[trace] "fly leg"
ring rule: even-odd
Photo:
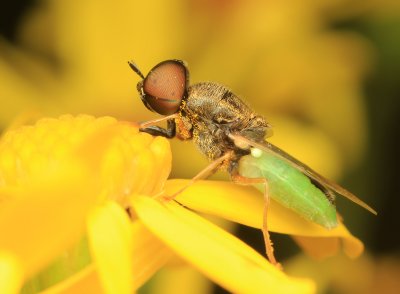
[[[269,203],[270,202],[269,195],[269,188],[267,179],[263,178],[249,178],[241,176],[237,171],[233,171],[231,175],[232,181],[238,184],[244,185],[263,184],[264,186],[264,198],[263,219],[262,230],[265,246],[267,256],[270,262],[274,265],[280,269],[282,269],[281,265],[276,259],[274,255],[274,250],[273,246],[268,229],[267,222],[267,218]]]
[[[164,197],[164,199],[169,200],[173,200],[178,195],[191,186],[197,181],[203,179],[205,179],[214,174],[220,167],[223,163],[230,160],[233,156],[233,151],[232,153],[231,151],[226,153],[222,156],[213,161],[190,180],[191,181],[172,195],[170,196]]]
[[[157,119],[156,119],[142,123],[139,125],[140,131],[148,133],[154,136],[162,136],[167,138],[171,138],[175,137],[176,131],[176,127],[174,119],[176,117],[176,113],[168,116]],[[167,122],[167,127],[166,129],[155,125],[156,124],[166,120]]]

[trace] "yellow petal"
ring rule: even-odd
[[[118,129],[118,123],[114,118],[108,117],[96,118],[86,115],[82,115],[75,117],[68,115],[63,115],[59,119],[45,118],[41,119],[33,126],[25,126],[15,130],[5,133],[0,142],[0,181],[4,186],[22,185],[29,182],[31,177],[33,178],[44,169],[64,169],[62,164],[71,160],[82,160],[85,164],[94,162],[94,171],[98,170],[99,162],[99,157],[109,145],[110,138],[94,148],[90,141],[91,137],[111,127]],[[90,146],[92,151],[85,154],[77,154],[76,151],[85,146]],[[90,160],[95,156],[97,160]]]
[[[104,205],[97,207],[89,214],[88,221],[88,234],[91,253],[93,258],[102,283],[106,293],[132,293],[133,280],[132,261],[132,236],[130,228],[130,221],[126,212],[118,205],[114,202],[109,202]]]
[[[160,238],[178,254],[201,271],[207,276],[230,291],[240,293],[311,293],[315,290],[314,285],[311,281],[290,278],[270,264],[261,256],[241,241],[209,222],[173,202],[162,204],[150,198],[137,196],[131,201],[141,221],[156,235]]]
[[[110,117],[95,118],[87,115],[76,116],[65,115],[57,119],[42,119],[32,126],[25,126],[6,133],[0,138],[0,233],[3,237],[0,241],[0,250],[12,252],[23,261],[27,277],[45,266],[54,258],[81,238],[85,227],[85,222],[88,211],[102,199],[114,199],[124,203],[124,199],[133,192],[156,194],[161,190],[171,168],[171,155],[168,141],[164,138],[153,139],[150,135],[139,133],[134,124],[118,121]]]
[[[147,195],[155,195],[161,192],[170,173],[171,169],[172,155],[170,149],[169,141],[162,137],[155,137],[149,147],[153,154],[154,158],[153,166],[155,167],[155,173],[153,176],[153,178],[158,180],[154,183],[153,188]]]
[[[262,228],[263,202],[263,198],[261,194],[252,187],[241,186],[230,182],[204,181],[200,181],[187,189],[176,198],[179,202],[197,211],[215,215],[249,226],[257,228]],[[317,238],[309,238],[310,241],[314,242],[315,248],[327,248],[327,255],[334,254],[329,249],[334,250],[338,249],[335,245],[339,239],[343,241],[345,253],[354,258],[363,252],[363,245],[358,239],[351,235],[344,225],[341,223],[334,229],[328,230],[316,224],[310,222],[286,208],[271,200],[268,214],[268,226],[271,231],[292,235]],[[186,180],[169,180],[166,185],[166,190],[167,194],[171,195],[189,182]],[[329,238],[324,239],[320,237]]]
[[[28,277],[46,265],[59,254],[80,239],[84,230],[85,219],[89,209],[95,204],[96,194],[89,188],[94,186],[91,179],[92,173],[88,172],[86,168],[75,162],[70,162],[63,165],[65,169],[60,170],[46,169],[29,179],[33,182],[19,189],[0,189],[0,198],[3,198],[0,207],[0,250],[12,252],[21,259]]]
[[[6,133],[0,140],[0,196],[2,200],[0,208],[0,249],[15,253],[24,264],[27,277],[47,264],[55,257],[79,239],[84,230],[86,216],[90,208],[94,205],[100,193],[99,180],[99,170],[101,156],[109,145],[111,138],[107,138],[95,146],[91,145],[90,137],[100,133],[111,126],[118,130],[118,125],[115,119],[107,117],[98,119],[90,116],[84,116],[74,117],[66,115],[57,119],[42,119],[33,126],[27,126]],[[89,144],[91,151],[79,155],[77,151],[87,149]]]
[[[44,294],[82,294],[93,293],[100,294],[105,293],[103,288],[101,286],[100,280],[98,275],[93,264],[92,264],[80,271],[76,274],[65,280],[39,293]]]
[[[149,195],[159,194],[170,172],[171,166],[171,152],[168,140],[161,137],[153,137],[148,134],[139,132],[137,127],[133,123],[119,122],[104,127],[90,136],[90,144],[86,144],[79,152],[79,156],[92,157],[96,160],[102,159],[100,168],[101,172],[101,181],[103,188],[105,198],[113,199],[124,205],[125,199],[128,195],[137,193]],[[103,146],[107,143],[107,149],[101,154],[97,156],[92,155],[97,152],[98,146]]]
[[[137,221],[132,224],[132,239],[133,243],[132,250],[133,260],[132,258],[133,278],[132,288],[135,290],[141,286],[161,268],[165,265],[168,260],[174,255],[169,248],[149,231],[141,222]],[[89,293],[105,293],[104,289],[101,284],[100,278],[95,266],[91,264],[79,272],[40,293],[47,294],[57,293],[70,294],[80,293],[84,294]]]
[[[13,255],[5,252],[0,252],[0,293],[7,294],[19,293],[19,290],[23,281],[24,274],[21,262]]]
[[[361,255],[364,249],[364,245],[360,240],[349,234],[346,238],[338,239],[340,238],[315,237],[293,236],[293,238],[300,247],[309,255],[317,259],[323,259],[335,255],[339,249],[342,244],[344,253],[351,258],[355,258]]]
[[[132,226],[133,240],[133,285],[136,290],[141,286],[172,258],[173,254],[170,249],[146,228],[140,221],[135,221]]]
[[[197,294],[212,293],[212,285],[211,281],[194,268],[190,266],[186,264],[180,265],[175,265],[166,267],[161,270],[157,275],[150,285],[150,289],[151,293],[164,294],[174,293],[175,294],[184,294],[188,293],[193,294]]]

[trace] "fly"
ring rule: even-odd
[[[189,73],[186,63],[180,60],[166,60],[153,67],[146,77],[133,62],[128,62],[130,66],[142,79],[137,85],[141,100],[148,109],[165,117],[141,124],[141,131],[157,136],[169,138],[177,137],[182,140],[193,140],[198,149],[211,161],[210,165],[193,178],[193,182],[198,179],[205,178],[220,168],[228,171],[233,181],[245,185],[254,184],[264,192],[263,234],[267,256],[271,263],[278,265],[274,256],[267,225],[267,212],[270,197],[308,220],[330,229],[337,226],[335,199],[336,194],[344,196],[374,214],[377,212],[350,192],[320,175],[307,166],[266,140],[272,133],[271,125],[264,118],[256,113],[227,87],[213,82],[203,82],[189,85]],[[162,128],[156,125],[159,121],[167,121],[167,128]]]

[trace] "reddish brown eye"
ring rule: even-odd
[[[151,109],[160,114],[165,115],[176,113],[179,109],[182,100],[185,96],[188,76],[186,68],[182,61],[174,60],[168,60],[158,64],[152,69],[143,82],[143,90],[145,97],[144,96],[145,101]]]

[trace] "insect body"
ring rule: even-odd
[[[166,117],[143,125],[142,131],[155,135],[159,135],[171,138],[175,136],[184,140],[192,139],[202,153],[206,155],[213,163],[201,176],[207,175],[219,168],[226,168],[234,180],[243,184],[263,184],[265,199],[263,232],[270,261],[275,262],[273,255],[267,228],[266,217],[269,196],[309,220],[330,229],[337,225],[334,200],[335,194],[343,195],[375,214],[375,211],[348,191],[324,178],[305,165],[265,140],[271,134],[271,127],[264,118],[253,111],[237,96],[227,88],[219,84],[211,82],[205,82],[189,85],[189,72],[184,62],[179,60],[168,60],[160,63],[153,68],[145,78],[133,62],[128,62],[132,69],[144,79],[138,83],[138,91],[146,107]],[[167,130],[152,124],[167,119]],[[251,155],[254,150],[263,151],[257,156]]]
[[[198,83],[188,88],[188,95],[181,108],[181,116],[183,131],[191,134],[195,143],[204,154],[211,160],[215,160],[231,149],[235,154],[230,163],[229,170],[232,172],[235,167],[235,160],[241,156],[249,153],[249,149],[241,149],[236,146],[234,141],[228,136],[231,134],[240,134],[253,141],[260,142],[264,139],[270,127],[263,117],[257,115],[233,93],[228,89],[221,85],[213,83]],[[183,132],[179,128],[177,132]]]
[[[289,163],[274,154],[263,152],[255,156],[248,155],[241,158],[239,162],[239,170],[241,175],[248,178],[264,178],[268,179],[269,187],[269,191],[272,198],[284,206],[290,208],[303,217],[328,229],[336,227],[337,225],[336,211],[334,203],[334,195],[323,188],[318,188],[318,184],[313,183],[308,177],[298,170],[292,167]],[[262,190],[263,187],[256,187]]]

